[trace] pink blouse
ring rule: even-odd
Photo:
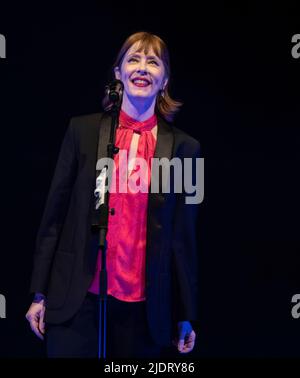
[[[116,131],[116,140],[115,145],[119,148],[119,152],[114,157],[115,166],[112,182],[116,182],[116,192],[109,192],[109,207],[115,209],[115,215],[109,214],[109,220],[107,238],[107,259],[108,293],[120,300],[132,302],[145,300],[145,264],[148,196],[151,174],[151,160],[155,153],[156,139],[151,130],[157,123],[156,115],[143,122],[137,122],[121,110],[120,119],[120,124]],[[145,158],[144,166],[148,169],[142,169],[143,165],[139,165],[136,160],[133,169],[123,176],[119,168],[123,161],[128,160],[129,152],[133,147],[133,136],[136,131],[140,135],[135,158]],[[98,293],[99,272],[101,268],[101,252],[99,252],[97,261],[95,274],[89,291],[96,294]],[[143,185],[147,188],[146,192],[134,190],[134,183],[137,189]],[[123,190],[118,186],[122,180]],[[125,168],[129,166],[125,163]]]

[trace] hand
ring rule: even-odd
[[[37,296],[36,296],[28,311],[25,316],[28,321],[29,321],[31,329],[36,335],[38,337],[42,340],[45,338],[43,336],[45,332],[44,314],[45,316],[45,297],[41,295]]]
[[[186,321],[180,321],[182,322],[178,322],[178,340],[175,341],[175,345],[180,353],[188,353],[192,351],[194,347],[195,344],[196,334],[192,328],[190,322]]]

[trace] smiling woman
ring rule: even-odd
[[[185,193],[179,193],[173,188],[167,193],[147,191],[132,191],[130,190],[109,192],[109,216],[107,236],[106,268],[107,272],[107,357],[112,358],[161,357],[163,352],[189,353],[194,347],[196,334],[193,325],[197,318],[197,252],[195,227],[198,207],[194,204],[187,204]],[[101,269],[102,257],[91,226],[92,222],[90,210],[94,204],[94,191],[97,186],[96,169],[97,149],[105,157],[109,133],[103,132],[111,122],[110,103],[106,97],[103,102],[105,113],[73,117],[62,145],[55,173],[38,235],[31,287],[31,291],[37,294],[26,316],[34,332],[41,338],[46,335],[48,357],[97,357],[98,313],[99,273]],[[170,71],[169,55],[166,45],[158,36],[145,32],[132,34],[123,44],[113,68],[113,75],[125,85],[116,133],[115,144],[120,150],[114,156],[114,175],[118,178],[122,164],[122,156],[128,157],[128,183],[136,179],[143,181],[148,188],[156,179],[151,170],[154,158],[169,161],[175,158],[183,162],[186,157],[195,160],[200,156],[200,143],[170,123],[181,104],[171,98],[169,93]],[[194,173],[190,170],[189,182],[195,182]],[[142,158],[145,163],[141,168],[138,163]]]

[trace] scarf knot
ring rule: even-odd
[[[128,115],[128,114],[121,110],[120,112],[119,119],[119,127],[129,129],[136,133],[140,134],[145,131],[149,131],[154,127],[157,125],[157,118],[155,114],[154,113],[151,117],[144,121],[138,121]]]

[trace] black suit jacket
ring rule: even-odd
[[[31,285],[31,292],[44,293],[47,297],[45,320],[50,323],[61,323],[71,318],[79,309],[90,285],[95,271],[97,252],[97,235],[91,231],[96,175],[97,152],[99,129],[108,128],[110,124],[110,116],[105,114],[100,122],[102,115],[99,113],[72,118],[64,138],[37,237]],[[148,324],[153,338],[159,345],[171,345],[172,327],[180,320],[197,320],[197,257],[196,234],[195,230],[198,205],[185,205],[185,194],[173,193],[171,184],[171,193],[162,193],[161,187],[159,193],[149,193],[147,222],[146,273],[146,297]],[[158,118],[158,130],[155,157],[179,158],[200,156],[200,144],[187,134]],[[100,141],[100,149],[105,152],[108,139],[108,131]]]

